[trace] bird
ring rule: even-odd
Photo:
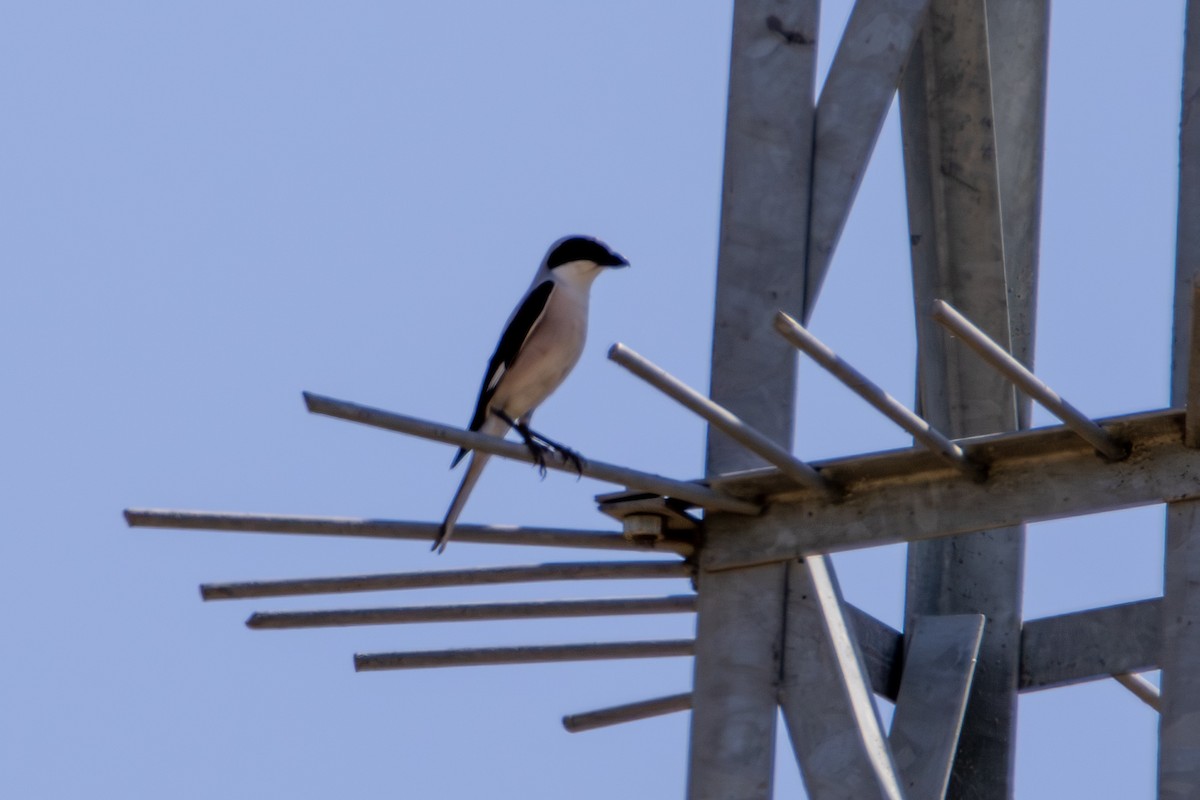
[[[595,278],[604,270],[629,266],[629,262],[603,242],[591,236],[571,235],[555,240],[542,260],[527,293],[511,314],[485,372],[469,430],[503,438],[512,427],[518,431],[541,473],[545,475],[545,453],[551,449],[560,453],[582,473],[582,461],[576,452],[533,431],[529,426],[534,411],[559,387],[581,357],[586,337],[590,289]],[[465,504],[491,454],[471,450],[471,459],[431,549],[443,553]],[[452,469],[468,454],[468,448],[461,448],[451,462]]]

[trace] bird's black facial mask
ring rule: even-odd
[[[553,269],[567,263],[578,261],[591,261],[602,267],[623,267],[628,266],[628,261],[623,257],[609,249],[606,245],[590,237],[576,236],[565,239],[553,249],[547,257],[547,268]]]

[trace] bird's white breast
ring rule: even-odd
[[[514,362],[497,387],[491,406],[500,409],[513,418],[519,418],[529,413],[544,401],[563,381],[580,358],[585,344],[588,312],[588,290],[591,284],[579,285],[573,281],[556,281],[556,285],[542,316]]]

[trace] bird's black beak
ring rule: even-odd
[[[610,251],[609,254],[610,257],[604,262],[603,266],[615,268],[628,267],[629,263],[624,257],[617,253]]]

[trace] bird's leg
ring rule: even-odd
[[[523,422],[511,419],[505,412],[497,409],[491,409],[493,413],[516,430],[520,435],[538,467],[540,475],[544,478],[546,473],[545,454],[549,449],[558,453],[573,465],[578,475],[582,477],[583,460],[577,452],[532,430],[528,425]]]
[[[542,478],[544,478],[547,470],[545,460],[545,454],[548,448],[539,443],[529,430],[527,426],[520,422],[514,420],[501,410],[493,408],[491,412],[511,427],[517,430],[521,436]]]

